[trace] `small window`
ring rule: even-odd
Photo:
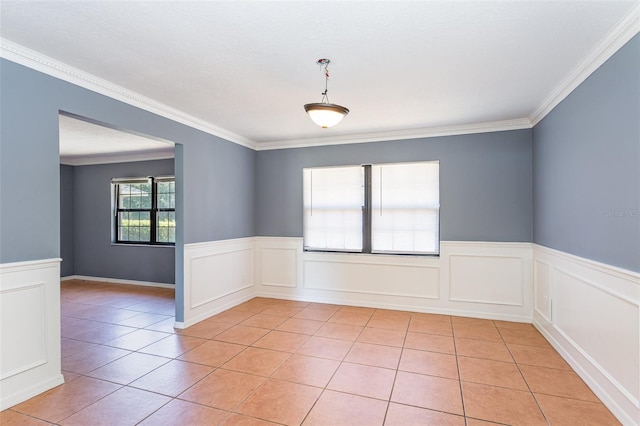
[[[380,164],[356,166],[312,168],[304,169],[304,250],[400,254],[439,254],[439,160],[413,163]]]
[[[114,196],[114,240],[117,243],[132,244],[175,245],[175,177],[149,177],[147,178],[122,178],[112,179],[112,188]]]
[[[304,169],[304,241],[305,249],[316,250],[347,251],[361,251],[363,247],[362,228],[363,184],[364,175],[362,167],[358,166]]]
[[[371,248],[373,253],[404,253],[437,254],[439,250],[439,162],[434,162],[372,165],[371,188]]]

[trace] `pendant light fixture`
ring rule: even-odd
[[[320,103],[312,103],[303,105],[305,110],[315,124],[323,128],[328,128],[337,124],[349,113],[349,109],[339,105],[330,103],[327,93],[328,89],[327,89],[329,77],[328,66],[331,60],[327,59],[320,59],[316,62],[320,67],[324,66],[325,84],[325,89],[322,95],[322,99]]]

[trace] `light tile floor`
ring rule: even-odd
[[[184,330],[173,329],[173,290],[155,288],[67,281],[61,283],[62,329],[62,366],[67,383],[0,413],[1,425],[220,425],[452,425],[520,424],[525,425],[611,425],[619,423],[569,366],[531,325],[525,324],[438,315],[259,298],[253,299]]]

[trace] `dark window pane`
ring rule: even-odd
[[[159,182],[157,185],[157,198],[158,208],[175,208],[175,186],[174,182]]]
[[[158,242],[160,242],[164,243],[169,242],[168,239],[168,228],[164,227],[159,227],[157,230],[157,236]]]
[[[175,213],[171,211],[156,211],[152,209],[173,209],[175,205],[175,184],[172,180],[154,183],[127,183],[115,184],[118,197],[117,202],[116,228],[118,241],[127,242],[154,243],[171,243],[175,241]],[[151,239],[152,214],[155,214],[155,241]],[[155,207],[151,204],[154,198],[158,201]],[[156,195],[152,194],[155,189]]]
[[[141,228],[137,228],[140,230],[139,235],[139,241],[148,242],[150,242],[150,228],[148,227],[139,227]]]

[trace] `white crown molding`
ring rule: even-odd
[[[601,66],[621,48],[625,44],[640,31],[640,3],[615,27],[601,40],[587,57],[568,75],[563,80],[547,97],[537,109],[528,117],[534,127],[537,124],[595,71]]]
[[[87,89],[153,113],[226,140],[252,149],[256,149],[256,143],[244,137],[211,124],[169,106],[78,69],[3,38],[0,38],[0,57]]]
[[[257,151],[329,145],[336,145],[412,139],[493,132],[526,129],[532,128],[532,125],[528,118],[520,118],[518,119],[508,120],[461,125],[443,126],[419,129],[401,130],[370,133],[361,133],[350,135],[340,135],[332,137],[301,139],[300,140],[263,142],[259,143],[257,147]]]
[[[636,34],[640,31],[640,4],[632,12],[613,29],[579,65],[569,74],[562,81],[534,112],[527,117],[510,120],[428,128],[341,135],[330,137],[257,142],[221,128],[171,107],[75,68],[0,37],[0,57],[4,58],[60,79],[156,114],[257,151],[317,146],[387,141],[492,132],[532,128],[538,123],[587,78]]]
[[[131,162],[140,161],[145,161],[165,159],[171,159],[175,157],[174,149],[169,150],[153,151],[144,151],[124,153],[100,155],[82,156],[60,156],[60,163],[64,165],[77,166]]]

